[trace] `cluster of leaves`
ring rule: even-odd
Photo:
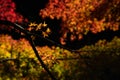
[[[42,67],[38,60],[37,59],[28,41],[24,39],[17,40],[13,40],[11,36],[5,35],[0,35],[0,65],[1,65],[0,70],[0,75],[3,75],[1,76],[0,77],[0,79],[15,79],[15,80],[19,78],[32,79],[38,79],[40,78],[44,80],[48,75]],[[45,47],[37,47],[38,52],[39,52],[42,59],[46,65],[50,68],[54,66],[54,64],[58,63],[57,60],[58,59],[65,57],[69,57],[70,56],[66,56],[67,50],[60,49],[59,47],[55,48],[56,47],[52,47],[52,49],[47,46],[43,46]],[[50,77],[47,78],[50,79]],[[64,55],[63,53],[64,51]]]
[[[98,41],[95,45],[86,46],[80,49],[80,52],[76,53],[72,53],[68,51],[58,47],[54,47],[54,46],[50,48],[47,46],[41,47],[37,46],[37,49],[42,59],[49,68],[50,70],[54,75],[56,77],[61,80],[73,80],[73,79],[77,80],[82,79],[89,80],[93,79],[96,80],[101,78],[102,79],[109,79],[110,75],[108,74],[119,74],[119,72],[113,70],[119,70],[119,64],[115,64],[115,63],[119,63],[120,49],[120,39],[116,37],[110,42],[105,41],[107,40],[102,40]],[[31,47],[28,42],[24,39],[17,40],[13,40],[10,36],[6,35],[1,35],[0,38],[0,67],[0,76],[1,74],[0,79],[12,79],[17,80],[18,78],[21,79],[27,79],[36,80],[40,79],[45,80],[50,80],[50,78],[43,68],[42,68],[40,63],[38,61]],[[106,69],[106,68],[110,68],[110,73],[105,73]],[[6,61],[2,61],[5,59],[6,59]],[[8,59],[11,58],[11,60]]]
[[[0,76],[1,74],[0,78],[3,79],[13,79],[17,80],[18,78],[22,79],[20,78],[25,79],[33,79],[31,80],[35,79],[36,80],[37,77],[37,79],[42,75],[46,74],[45,73],[47,74],[43,69],[41,66],[41,65],[37,59],[34,53],[34,52],[29,44],[27,40],[23,39],[17,40],[13,40],[11,36],[5,35],[1,35],[0,38],[1,38],[0,41],[0,61],[1,59],[0,63],[1,67],[0,68]],[[46,63],[46,60],[45,61]],[[43,74],[42,73],[43,71]]]
[[[23,22],[27,22],[28,20],[21,15],[14,10],[16,10],[16,6],[14,2],[11,1],[13,0],[1,0],[0,3],[0,20],[6,20],[12,22],[22,23]],[[9,30],[10,28],[9,26],[9,28],[5,26],[7,25],[0,24],[1,25],[0,29],[4,29],[5,31],[5,29]]]
[[[89,32],[96,33],[103,31],[107,29],[111,29],[111,30],[115,31],[119,29],[120,21],[120,16],[119,12],[120,6],[120,1],[116,0],[83,0],[53,0],[49,0],[49,2],[44,9],[40,10],[40,16],[44,17],[42,18],[50,17],[52,19],[57,18],[62,20],[61,27],[62,28],[60,32],[62,33],[61,42],[63,44],[65,44],[67,38],[69,33],[70,37],[70,41],[71,40],[79,39],[79,40],[83,38],[83,35],[85,35]]]
[[[22,16],[22,15],[17,12],[16,11],[16,7],[15,3],[11,0],[1,0],[0,3],[0,14],[1,12],[0,16],[0,20],[11,21],[9,22],[16,23],[25,24],[26,25],[27,24],[28,20]],[[41,33],[44,37],[48,36],[48,35],[51,31],[47,26],[47,25],[44,21],[43,25],[42,23],[37,24],[35,23],[30,23],[30,25],[28,25],[28,29],[30,31],[40,31]],[[16,30],[15,32],[19,33],[18,32],[20,31],[18,30],[17,30],[11,26],[3,25],[5,24],[0,24],[0,30],[5,30],[9,31]],[[25,27],[27,28],[26,26]]]
[[[112,74],[106,74],[108,73],[113,73],[111,72],[118,74],[116,70],[119,70],[120,65],[118,65],[119,63],[120,49],[120,39],[116,37],[110,42],[105,41],[107,40],[102,40],[98,41],[95,45],[87,46],[83,47],[85,48],[80,49],[80,52],[76,53],[72,53],[66,50],[54,46],[50,48],[48,46],[40,47],[37,46],[37,49],[42,59],[54,75],[56,77],[61,80],[80,80],[78,79],[88,80],[93,79],[91,80],[105,79],[106,75],[110,78]],[[71,40],[80,39],[90,31],[94,33],[97,33],[105,30],[106,29],[110,29],[115,31],[119,29],[120,14],[119,13],[120,5],[120,1],[118,0],[109,0],[111,1],[105,0],[53,0],[49,0],[49,2],[45,9],[40,10],[40,14],[43,18],[48,17],[52,19],[56,18],[62,20],[62,25],[61,23],[62,28],[61,32],[62,34],[61,43],[65,45],[65,39],[67,38],[68,34],[70,34],[70,38]],[[0,79],[5,79],[3,80],[12,79],[17,80],[18,78],[21,79],[25,79],[36,80],[40,79],[45,80],[50,80],[50,76],[49,78],[47,74],[42,68],[41,65],[38,61],[29,43],[26,39],[13,40],[10,36],[6,35],[0,35]],[[21,15],[15,12],[15,4],[10,0],[1,0],[0,3],[0,20],[7,20],[13,22],[20,22],[20,23],[25,20],[26,21]],[[41,24],[34,23],[30,23],[28,30],[32,32],[33,31],[38,31],[42,30],[41,33],[45,38],[51,32],[46,23],[39,23]],[[114,67],[114,65],[119,67]],[[112,68],[117,68],[115,69],[110,69]],[[118,64],[114,64],[117,62]]]
[[[119,38],[115,36],[112,41],[109,42],[104,39],[105,40],[100,40],[96,43],[94,44],[96,45],[87,46],[87,45],[80,49],[81,51],[85,51],[81,54],[84,55],[86,55],[90,57],[93,57],[101,54],[105,54],[105,53],[109,55],[118,56],[120,56],[120,47],[119,49],[120,44],[118,43],[120,43],[120,39]],[[87,51],[91,52],[89,53],[89,55]],[[91,53],[94,52],[95,51],[95,53]]]
[[[28,30],[32,32],[33,31],[37,31],[41,32],[42,36],[44,37],[48,37],[48,36],[51,32],[50,28],[49,28],[45,22],[44,23],[40,23],[38,24],[34,22],[32,23],[31,23],[27,26],[29,26],[28,29]]]

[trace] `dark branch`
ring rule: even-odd
[[[9,58],[1,59],[0,57],[0,63],[2,63],[8,61],[13,61],[18,60],[13,58]]]
[[[32,36],[27,36],[30,44],[31,44],[32,48],[33,49],[36,56],[41,64],[42,67],[47,71],[50,76],[51,76],[52,80],[56,80],[56,79],[49,70],[42,60],[37,50],[36,49],[35,45],[31,37]]]
[[[52,80],[57,80],[52,74],[42,60],[37,50],[36,49],[36,48],[33,41],[31,37],[32,34],[24,29],[24,28],[16,23],[14,23],[7,21],[1,21],[0,19],[0,23],[8,25],[10,25],[15,26],[13,27],[19,30],[25,34],[28,38],[30,45],[31,43],[32,49],[33,49],[36,56],[41,64],[41,65],[47,72],[50,76]]]

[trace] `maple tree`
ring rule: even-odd
[[[99,32],[101,32],[107,30],[112,30],[114,31],[119,30],[120,22],[120,1],[118,0],[49,0],[49,2],[44,9],[40,10],[40,17],[41,15],[43,19],[44,18],[48,17],[52,19],[60,19],[62,20],[60,33],[62,34],[60,39],[62,44],[65,44],[67,37],[68,39],[68,34],[70,34],[70,40],[76,40],[76,39],[80,40],[84,37],[83,36],[88,34],[88,32],[91,32],[95,34]]]
[[[0,20],[4,20],[12,22],[16,22],[19,23],[28,22],[28,20],[18,13],[16,11],[16,7],[15,3],[11,0],[0,0]],[[9,28],[5,26],[7,25],[0,24],[1,25],[0,29],[5,29],[10,30],[10,26]]]
[[[1,0],[0,3],[0,14],[1,12],[0,16],[0,20],[7,20],[13,22],[19,22],[20,23],[24,21],[25,20],[26,20],[24,17],[15,11],[16,10],[16,6],[14,2],[11,0]]]
[[[45,63],[49,67],[51,71],[54,75],[56,77],[60,80],[66,80],[77,79],[75,80],[83,79],[87,80],[91,79],[91,75],[95,80],[102,78],[100,79],[111,79],[111,74],[119,74],[119,65],[120,46],[120,39],[116,37],[110,42],[108,44],[106,40],[102,40],[98,41],[95,45],[87,46],[87,45],[83,48],[79,50],[78,54],[74,54],[64,49],[63,45],[62,48],[53,46],[51,47],[45,46],[43,47],[37,46],[37,49],[42,58]],[[118,0],[64,0],[49,0],[49,2],[46,6],[46,8],[42,9],[40,12],[40,16],[42,16],[42,18],[50,17],[52,19],[57,19],[62,20],[60,33],[62,34],[61,39],[61,43],[65,45],[66,38],[68,38],[68,34],[70,34],[70,39],[73,40],[78,39],[82,39],[84,35],[86,35],[90,32],[94,33],[95,34],[102,31],[109,29],[115,31],[119,29],[120,21],[120,16],[119,12],[120,8],[120,1]],[[0,66],[1,64],[0,71],[0,75],[1,73],[0,79],[19,79],[17,78],[26,79],[41,79],[46,80],[50,79],[39,63],[27,39],[22,38],[17,40],[14,40],[10,35],[6,35],[2,34],[1,36],[0,34]],[[15,23],[22,23],[25,21],[27,21],[23,16],[16,12],[16,7],[15,3],[10,0],[0,0],[0,20],[6,20]],[[43,23],[39,23],[39,24],[35,22],[31,23],[28,26],[28,31],[32,33],[32,31],[41,31],[41,35],[42,35],[44,39],[49,36],[48,34],[52,32],[45,22]],[[5,60],[10,60],[6,58],[9,58],[12,60],[7,62],[1,63],[1,62]],[[0,24],[0,28],[4,28],[4,26],[9,27],[5,25]],[[36,36],[31,36],[32,39]],[[8,70],[9,68],[9,71],[5,71]],[[110,74],[107,73],[109,72]]]

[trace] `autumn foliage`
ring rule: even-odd
[[[94,45],[87,46],[87,45],[83,48],[80,49],[80,53],[72,53],[64,49],[62,49],[58,47],[51,47],[51,48],[47,46],[41,47],[37,46],[37,49],[42,59],[45,63],[49,67],[51,71],[57,79],[58,80],[81,80],[79,79],[86,80],[92,80],[90,79],[97,80],[99,79],[104,80],[120,80],[116,78],[119,78],[120,71],[119,66],[120,68],[120,63],[119,59],[120,53],[120,38],[116,37],[115,36],[111,42],[107,42],[106,40],[100,40]],[[14,79],[15,80],[19,79],[24,80],[22,79],[29,80],[40,80],[38,79],[47,80],[51,80],[47,73],[45,71],[41,66],[41,65],[38,61],[28,41],[26,41],[26,39],[21,38],[20,40],[16,40],[12,39],[12,37],[8,35],[0,35],[0,79],[5,80],[9,79],[12,80]],[[2,62],[2,59],[10,59],[12,58],[14,60],[7,60]]]
[[[61,19],[62,21],[61,25],[61,29],[60,33],[62,34],[61,39],[61,43],[64,44],[65,44],[66,38],[68,37],[68,33],[70,36],[70,40],[74,40],[78,39],[78,40],[82,39],[84,35],[88,34],[88,32],[96,33],[101,32],[107,30],[111,30],[115,31],[119,29],[120,23],[120,1],[118,0],[49,0],[49,2],[44,9],[40,10],[40,16],[42,16],[44,18],[48,17],[52,19]]]
[[[45,21],[40,23],[38,19],[38,21],[30,22],[30,20],[28,20],[23,16],[17,12],[16,11],[16,7],[15,3],[11,0],[0,0],[0,20],[5,20],[9,21],[13,23],[18,23],[28,31],[33,34],[36,34],[31,36],[30,36],[33,41],[34,43],[35,41],[35,47],[37,50],[41,58],[46,65],[52,73],[57,79],[58,80],[99,80],[119,80],[120,69],[119,70],[120,64],[120,40],[119,36],[115,37],[114,35],[110,42],[106,39],[101,39],[97,41],[92,41],[96,44],[86,45],[76,51],[70,51],[73,49],[70,49],[59,44],[50,39],[49,35],[53,36],[51,27],[47,24],[45,20],[55,19],[53,21],[57,19],[59,22],[61,19],[61,25],[60,23],[61,29],[59,31],[61,35],[60,40],[61,44],[66,44],[67,40],[75,41],[83,39],[85,35],[90,34],[88,33],[96,34],[106,30],[110,30],[118,32],[120,25],[120,0],[49,0],[49,1],[46,5],[46,7],[40,10],[40,15],[42,19],[40,19]],[[15,26],[14,28],[11,32],[14,32],[12,33],[10,33],[4,34],[4,29],[9,30],[10,29],[9,25],[4,24],[0,24],[0,80],[18,80],[16,79],[25,80],[51,80],[51,79],[47,73],[42,67],[37,58],[28,40],[29,36],[22,33],[19,39],[13,39],[12,35],[18,36],[18,35],[14,33],[16,30]],[[44,42],[43,40],[49,41],[47,42],[49,43],[53,43],[53,44],[49,46],[46,42],[45,44],[47,45],[43,46],[39,46]],[[22,26],[26,21],[26,26]],[[54,25],[53,28],[58,26]],[[76,45],[72,45],[73,48]]]
[[[28,20],[18,13],[16,11],[16,7],[15,3],[11,0],[0,0],[0,20],[6,20],[7,21],[21,23],[29,21]],[[9,30],[11,29],[11,27],[7,28],[9,27],[6,27],[6,25],[0,24],[1,25],[0,29],[3,29],[6,30],[4,29]]]
[[[0,0],[0,20],[7,20],[13,22],[19,22],[19,23],[23,21],[24,21],[24,17],[18,13],[16,11],[15,13],[16,7],[16,6],[14,2],[11,1],[13,0]]]

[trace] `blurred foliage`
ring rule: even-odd
[[[51,32],[50,28],[49,28],[45,22],[44,20],[44,23],[40,23],[38,24],[34,22],[31,22],[28,26],[28,30],[32,32],[33,31],[37,31],[41,32],[42,36],[44,37],[48,37],[48,36]]]
[[[11,21],[9,22],[17,23],[21,23],[19,24],[24,23],[28,22],[28,19],[27,19],[17,12],[16,11],[16,4],[11,0],[0,0],[0,20]],[[20,31],[16,30],[15,29],[13,26],[9,26],[4,24],[0,24],[0,30],[1,30],[0,34],[3,30],[3,34],[5,30],[6,31],[8,32],[9,30],[12,34],[14,29],[14,32],[18,32],[17,33]]]
[[[40,16],[42,16],[44,18],[48,17],[52,19],[57,19],[62,20],[60,33],[62,34],[60,40],[62,44],[65,44],[67,38],[68,38],[72,41],[78,39],[76,40],[80,40],[84,37],[83,36],[88,34],[88,32],[91,32],[95,34],[109,29],[114,31],[119,30],[120,22],[120,1],[118,0],[49,0],[49,2],[44,9],[40,10]],[[69,34],[69,38],[68,36]]]
[[[58,47],[52,46],[51,48],[47,46],[43,46],[43,47],[36,46],[37,49],[42,59],[48,67],[50,70],[58,80],[81,80],[79,79],[86,80],[114,80],[112,79],[116,80],[120,73],[119,67],[120,67],[119,57],[120,55],[120,38],[116,37],[115,36],[113,40],[109,42],[105,40],[100,40],[96,43],[93,45],[87,45],[79,50],[80,51],[76,53],[72,52],[72,53],[67,50]],[[0,35],[0,80],[39,80],[51,80],[47,73],[46,72],[41,66],[41,65],[38,61],[31,47],[26,39],[13,40],[11,36],[7,35]]]
[[[16,5],[13,1],[12,3],[12,0],[1,0],[0,3],[0,14],[1,12],[0,16],[0,20],[5,20],[13,22],[18,22],[20,23],[26,21],[28,20],[26,19],[21,15],[15,11],[16,9]]]
[[[120,38],[116,37],[114,37],[112,41],[108,42],[107,40],[100,40],[96,43],[92,45],[86,45],[77,52],[71,52],[67,50],[55,46],[49,47],[47,45],[42,47],[38,46],[36,46],[37,49],[42,59],[55,77],[59,80],[113,80],[119,80],[120,72],[120,68],[119,70],[120,64]],[[40,10],[40,15],[43,19],[44,18],[48,17],[52,19],[58,18],[57,19],[62,20],[60,33],[62,34],[61,39],[61,44],[65,44],[69,34],[69,39],[72,41],[77,39],[82,40],[83,36],[88,34],[88,32],[96,33],[104,31],[109,29],[114,31],[119,30],[120,23],[120,16],[119,12],[120,8],[120,1],[118,0],[65,0],[49,0],[49,2],[44,9]],[[44,70],[39,62],[36,57],[28,41],[24,38],[20,38],[16,40],[15,40],[9,35],[1,34],[0,37],[0,80],[51,80],[51,79],[45,70]],[[29,22],[19,14],[15,12],[16,10],[16,6],[12,0],[1,0],[0,3],[0,20],[7,20],[13,22],[18,22],[24,24],[28,24],[23,22]],[[45,22],[43,23],[30,23],[25,29],[28,27],[28,30],[31,32],[38,31],[42,30],[41,33],[43,37],[47,37],[50,32],[51,34],[51,31]],[[2,31],[1,29],[9,30],[8,26],[0,24],[0,30]],[[31,38],[34,39],[34,36]],[[15,29],[13,29],[14,33]]]

